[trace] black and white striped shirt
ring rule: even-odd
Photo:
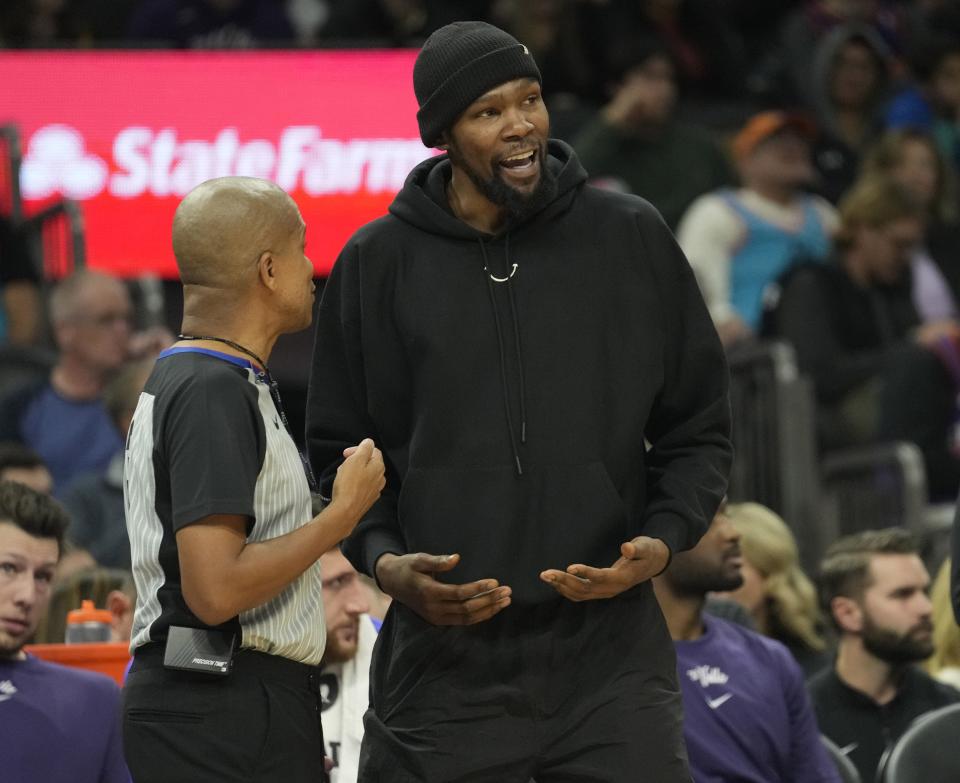
[[[248,542],[263,541],[289,533],[311,520],[311,497],[300,456],[276,409],[267,384],[259,380],[251,362],[214,351],[191,347],[171,349],[162,353],[140,397],[127,438],[124,493],[133,569],[138,595],[130,648],[165,640],[169,625],[208,627],[189,610],[182,593],[175,531],[212,514],[236,514],[248,517]],[[318,561],[269,603],[242,613],[218,628],[235,632],[239,646],[311,664],[320,663],[325,641],[320,568]]]

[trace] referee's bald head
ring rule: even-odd
[[[258,261],[263,253],[280,247],[300,225],[299,212],[294,201],[277,185],[265,180],[247,177],[224,177],[206,181],[189,192],[176,210],[173,225],[173,249],[183,285],[232,290],[245,288],[256,277]]]

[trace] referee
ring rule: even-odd
[[[305,253],[305,225],[294,202],[279,187],[261,180],[230,177],[205,182],[185,197],[174,217],[173,247],[184,288],[183,334],[173,347],[161,354],[141,395],[128,436],[125,466],[125,504],[138,597],[131,642],[134,660],[124,693],[123,719],[125,752],[135,783],[191,783],[274,780],[292,783],[321,780],[324,766],[318,674],[325,641],[319,556],[346,536],[379,495],[384,483],[382,457],[369,438],[345,451],[328,508],[311,520],[311,499],[304,463],[293,441],[266,362],[278,336],[310,325],[313,301],[312,265]]]

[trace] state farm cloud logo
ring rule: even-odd
[[[49,125],[38,130],[31,139],[22,172],[22,192],[27,199],[43,198],[57,192],[79,200],[95,197],[106,190],[116,198],[129,199],[148,194],[159,197],[182,196],[207,179],[232,175],[256,176],[272,180],[289,192],[300,191],[311,197],[342,194],[397,192],[411,169],[430,154],[417,139],[327,139],[316,126],[292,126],[281,129],[278,140],[256,139],[242,141],[237,128],[224,128],[211,139],[180,139],[175,128],[152,129],[140,126],[126,127],[114,137],[110,164],[85,151],[84,137],[75,129],[62,125]]]
[[[21,172],[21,187],[24,196],[29,199],[42,199],[58,193],[73,199],[82,200],[95,196],[103,190],[108,178],[108,167],[99,157],[86,151],[83,136],[73,128],[65,125],[49,125],[38,130],[31,138]]]

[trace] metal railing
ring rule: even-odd
[[[22,151],[19,132],[16,126],[11,124],[0,125],[0,213],[10,219],[13,224],[19,224],[23,217],[23,212],[20,188],[20,172],[22,161]]]
[[[730,355],[729,363],[731,380],[732,436],[735,456],[730,479],[729,496],[732,501],[754,501],[764,504],[782,516],[791,527],[798,542],[802,561],[809,567],[814,563],[834,533],[829,521],[822,516],[820,502],[821,497],[816,445],[814,400],[810,381],[800,375],[793,347],[784,342],[763,342],[740,347]]]

